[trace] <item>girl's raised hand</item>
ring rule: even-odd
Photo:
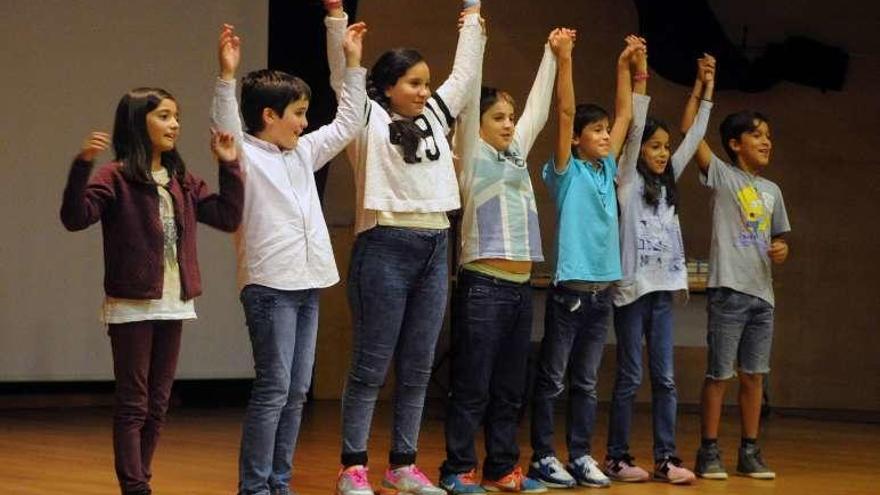
[[[79,159],[90,162],[94,160],[95,157],[103,151],[109,148],[111,141],[110,133],[95,131],[90,133],[88,137],[83,142],[81,150],[79,154]]]
[[[698,59],[698,76],[701,82],[705,84],[714,81],[716,66],[716,62],[713,56],[704,53],[704,56]]]
[[[343,7],[343,0],[323,0],[324,7],[328,14],[333,17],[341,17],[344,12]]]
[[[241,57],[240,48],[241,40],[235,33],[233,25],[228,24],[224,24],[219,37],[218,48],[218,56],[221,79],[228,80],[234,79]]]
[[[216,158],[223,162],[230,162],[237,159],[238,152],[233,135],[229,133],[222,132],[212,128],[211,131],[211,149]]]
[[[363,22],[358,22],[348,27],[343,43],[343,49],[347,62],[348,67],[356,67],[360,66],[363,48],[363,38],[367,31],[367,25]]]

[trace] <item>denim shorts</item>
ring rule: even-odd
[[[707,377],[716,380],[725,380],[736,376],[736,368],[747,374],[764,374],[770,371],[769,363],[773,332],[774,307],[765,300],[724,287],[708,289],[708,329],[707,340],[708,350]]]

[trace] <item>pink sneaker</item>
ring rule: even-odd
[[[650,477],[649,473],[645,470],[639,467],[634,464],[634,458],[627,454],[617,458],[606,457],[604,464],[604,471],[607,476],[614,481],[627,482],[642,482],[647,481]]]
[[[681,459],[673,456],[670,456],[655,464],[653,477],[655,480],[664,481],[674,484],[689,484],[696,480],[695,474],[691,471],[683,467]]]
[[[379,490],[382,495],[446,495],[446,491],[433,485],[429,479],[413,464],[393,469],[387,469]]]
[[[355,465],[344,469],[340,469],[337,482],[336,495],[375,495],[369,483],[368,476],[368,469],[362,465]]]

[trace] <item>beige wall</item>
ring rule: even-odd
[[[770,115],[774,141],[773,161],[765,175],[782,187],[792,225],[790,260],[776,271],[777,315],[771,381],[774,405],[783,407],[880,410],[880,360],[872,343],[880,330],[876,313],[880,306],[877,221],[880,174],[877,167],[875,134],[880,127],[880,83],[880,39],[872,22],[880,13],[878,6],[850,0],[836,3],[834,16],[829,16],[828,3],[816,0],[798,2],[797,8],[748,0],[735,2],[710,1],[735,40],[747,23],[752,45],[782,41],[785,34],[803,34],[843,48],[852,54],[845,90],[827,93],[785,82],[760,95],[728,91],[718,93],[708,140],[720,154],[717,127],[725,114],[752,106]],[[548,0],[484,0],[490,35],[484,71],[485,83],[506,88],[523,103],[541,55],[541,45],[549,29],[562,23],[580,30],[574,59],[577,101],[595,101],[607,107],[612,106],[614,61],[624,35],[638,28],[638,17],[632,2]],[[388,46],[410,45],[421,49],[431,65],[433,82],[438,85],[450,70],[454,41],[455,2],[436,0],[362,0],[358,16],[370,24],[367,64]],[[335,304],[344,300],[344,287],[338,286],[325,294],[316,386],[320,397],[337,397],[347,365],[349,336],[347,308]],[[708,258],[710,230],[709,193],[698,184],[696,169],[690,169],[682,177],[682,221],[688,257]],[[353,193],[350,170],[343,159],[333,166],[328,189],[327,218],[333,224],[336,255],[344,269],[349,252]],[[552,259],[555,212],[537,171],[551,151],[552,123],[540,138],[530,156],[546,252]],[[677,364],[682,402],[696,403],[705,360],[703,348],[678,348]],[[655,77],[649,81],[652,113],[676,125],[688,89]],[[613,370],[613,351],[609,348],[603,368],[602,393],[606,398]],[[537,269],[550,272],[552,263],[545,263]],[[326,310],[332,300],[335,311]]]

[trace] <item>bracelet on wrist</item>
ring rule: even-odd
[[[649,79],[649,74],[646,72],[638,72],[633,75],[633,80],[638,82],[643,81],[647,81],[645,80]]]

